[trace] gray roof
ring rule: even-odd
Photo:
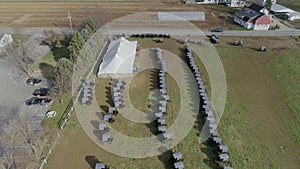
[[[219,158],[224,161],[228,161],[229,157],[229,155],[225,153],[226,154],[219,154]]]
[[[170,132],[166,132],[162,134],[164,135],[163,136],[167,139],[171,139],[172,137]]]
[[[100,124],[99,125],[99,130],[103,131],[104,130],[109,127],[107,125],[107,124],[102,123]]]
[[[96,163],[95,168],[96,169],[105,169],[105,164],[103,163]]]
[[[163,126],[158,126],[158,130],[161,132],[165,132],[167,128],[166,127],[165,125],[161,125]]]
[[[163,116],[161,112],[159,112],[154,114],[156,115],[154,116],[158,117],[162,117]]]
[[[108,134],[106,133],[102,135],[102,141],[106,142],[110,140],[111,138],[112,137]]]
[[[173,153],[173,155],[174,159],[178,160],[182,159],[182,153],[180,152],[175,152],[177,153]]]
[[[182,162],[176,162],[178,163],[174,163],[174,167],[177,169],[184,169],[184,163]]]
[[[162,117],[156,120],[161,124],[166,124],[166,120]]]
[[[217,143],[217,144],[221,144],[222,140],[222,138],[218,137],[213,137],[213,141]]]
[[[107,114],[105,115],[104,116],[104,120],[107,121],[112,118],[112,115],[111,114]]]
[[[198,12],[158,12],[158,19],[160,20],[171,21],[175,21],[192,20],[205,21],[205,14],[204,12],[200,12],[196,11]]]

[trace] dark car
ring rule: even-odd
[[[41,88],[34,90],[32,94],[35,96],[46,96],[50,95],[50,89],[46,88]]]
[[[31,77],[26,81],[27,86],[28,85],[37,85],[41,83],[42,81],[42,80],[37,78]]]
[[[28,106],[39,105],[45,106],[49,106],[51,103],[52,99],[48,98],[43,98],[33,97],[31,98],[27,100],[26,100],[25,104]]]
[[[223,32],[224,31],[223,28],[217,28],[215,29],[214,29],[210,32]]]

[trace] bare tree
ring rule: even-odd
[[[43,33],[44,37],[45,35],[45,40],[44,38],[43,43],[51,47],[57,46],[56,45],[56,44],[58,41],[58,34],[53,30],[45,30]]]
[[[31,47],[32,49],[30,42],[28,41],[17,41],[19,42],[14,42],[6,46],[6,50],[8,57],[8,63],[12,65],[19,69],[19,70],[27,75],[30,75],[32,66],[33,66],[34,62],[34,61],[30,53]]]
[[[0,144],[1,164],[2,168],[7,169],[23,168],[31,162],[35,161],[39,161],[41,157],[41,152],[46,145],[45,143],[46,137],[40,138],[38,137],[44,134],[42,133],[37,134],[33,129],[33,123],[21,116],[20,115],[17,108],[10,108],[5,105],[0,105],[0,124],[1,128],[0,133]]]

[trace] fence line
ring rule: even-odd
[[[56,140],[55,140],[53,145],[52,146],[47,152],[45,158],[42,159],[41,164],[39,168],[39,169],[43,169],[45,165],[46,164],[48,159],[52,152],[52,151],[57,143],[58,139],[60,138],[60,134],[58,132],[57,135]]]

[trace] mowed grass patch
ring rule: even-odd
[[[56,99],[53,103],[49,109],[49,111],[56,111],[56,116],[51,118],[45,117],[42,122],[42,126],[47,128],[52,129],[56,128],[60,119],[62,118],[63,114],[65,111],[68,105],[69,104],[72,97],[71,95],[66,95],[60,100],[62,100],[61,103]]]
[[[222,37],[221,43],[215,46],[221,58],[226,73],[227,81],[228,93],[225,110],[218,129],[220,135],[223,139],[223,142],[229,146],[231,161],[234,168],[299,168],[299,159],[297,156],[300,147],[293,140],[293,136],[289,129],[290,124],[293,120],[293,113],[289,110],[283,89],[277,79],[277,72],[273,65],[274,61],[279,57],[294,50],[299,51],[299,49],[296,41],[290,38],[285,38],[279,37],[275,38],[231,37]],[[244,39],[244,47],[238,47],[230,45],[234,40]],[[257,49],[261,46],[267,46],[267,52],[259,52]],[[289,86],[292,84],[285,84]]]
[[[168,51],[171,52],[176,55],[179,56],[181,55],[181,49],[184,48],[184,45],[177,42],[178,41],[174,38],[164,38],[164,42],[162,43],[157,43],[154,39],[156,38],[137,38],[129,37],[128,40],[133,41],[138,41],[139,47],[139,48],[143,49],[147,49],[151,48],[160,47],[160,48]]]
[[[294,137],[295,142],[300,143],[300,88],[300,58],[299,54],[300,50],[298,49],[294,49],[289,51],[289,52],[284,54],[275,60],[274,61],[274,66],[276,70],[277,74],[277,77],[280,83],[283,88],[284,94],[284,96],[288,105],[290,109],[294,114],[293,120],[292,121],[289,127],[293,134],[293,139]]]
[[[154,90],[159,89],[158,79],[158,70],[156,69],[148,69],[138,73],[132,80],[130,84],[129,91],[129,96],[132,104],[137,110],[144,111],[148,110],[150,106],[149,98],[150,96],[150,92]]]

